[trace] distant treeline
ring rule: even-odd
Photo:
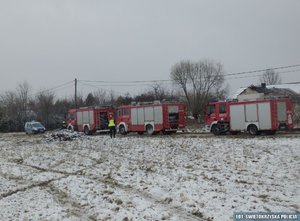
[[[187,109],[187,113],[200,121],[203,119],[203,114],[208,100],[212,98],[224,99],[227,93],[227,89],[223,87],[224,82],[223,67],[221,63],[208,60],[202,60],[198,62],[181,61],[172,66],[170,73],[170,78],[174,84],[174,89],[169,89],[158,83],[152,83],[145,92],[135,96],[132,96],[128,93],[116,96],[114,91],[110,91],[101,89],[90,93],[85,97],[82,95],[77,95],[77,98],[57,98],[52,90],[45,90],[33,95],[31,93],[31,87],[27,82],[20,83],[14,91],[8,91],[0,94],[0,132],[5,132],[24,131],[24,125],[26,121],[36,120],[42,122],[48,130],[55,129],[61,127],[63,121],[65,120],[66,114],[69,108],[88,106],[100,106],[107,105],[116,106],[129,104],[134,101],[139,102],[152,101],[157,100],[176,101],[185,102]]]
[[[113,91],[98,90],[90,93],[85,97],[78,95],[76,101],[77,106],[75,103],[75,98],[56,99],[54,92],[45,91],[41,91],[35,97],[30,96],[30,85],[25,82],[18,85],[15,91],[8,91],[0,95],[0,132],[9,132],[24,131],[24,125],[26,121],[36,120],[42,122],[48,130],[60,128],[66,116],[68,109],[76,107],[91,106],[114,106],[127,105],[134,101],[137,102],[141,102],[157,100],[179,100],[180,96],[174,94],[163,89],[159,86],[155,86],[155,91],[154,89],[133,97],[128,94],[115,96]]]

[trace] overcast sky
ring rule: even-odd
[[[170,69],[175,63],[184,60],[198,61],[202,59],[212,59],[222,63],[227,74],[231,73],[291,65],[300,64],[300,0],[139,0],[25,0],[0,0],[0,92],[15,89],[18,83],[26,81],[32,86],[33,91],[55,87],[73,80],[108,81],[152,80],[169,79]],[[233,79],[228,77],[226,82],[233,92],[240,87],[258,83],[258,77],[240,78]],[[144,91],[148,86],[144,85],[138,86],[129,85],[110,88],[121,93],[130,92],[131,94]],[[283,82],[300,81],[300,71],[281,74]],[[67,95],[73,93],[73,86],[70,84],[54,93]],[[79,82],[79,91],[88,90],[92,91],[97,89]],[[281,71],[298,70],[294,68]]]

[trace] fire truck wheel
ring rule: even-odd
[[[213,125],[211,130],[214,135],[220,135],[220,129],[217,125]]]
[[[149,124],[146,126],[146,130],[148,135],[152,135],[154,133],[153,126]]]
[[[84,129],[84,134],[89,135],[90,133],[88,126],[85,126]]]
[[[124,126],[122,124],[121,126],[120,124],[119,129],[120,134],[125,135],[126,135],[126,131]]]
[[[258,131],[257,126],[252,124],[253,125],[249,125],[248,127],[248,131],[250,135],[258,135]]]

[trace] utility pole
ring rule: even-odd
[[[74,99],[75,103],[75,108],[77,108],[77,78],[75,78],[75,95]]]

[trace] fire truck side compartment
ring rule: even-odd
[[[138,116],[137,114],[138,120],[138,124],[144,124],[145,120],[144,112],[144,108],[138,108],[137,110]]]
[[[271,109],[270,102],[264,102],[262,103],[258,103],[258,112],[259,128],[257,129],[262,130],[270,130],[272,129],[271,118]]]
[[[244,108],[244,105],[242,104],[238,104],[236,105],[231,105],[230,108],[230,114],[231,118],[230,119],[230,124],[231,130],[243,130],[245,126]]]
[[[279,122],[283,122],[287,121],[287,107],[286,102],[277,102],[277,106],[278,120]]]
[[[140,107],[132,108],[131,111],[131,124],[134,125],[139,125],[143,124],[147,122],[153,122],[156,124],[162,124],[162,118],[163,120],[162,111],[162,106],[156,106],[152,107]]]
[[[82,124],[93,124],[94,122],[94,120],[93,111],[78,111],[77,114],[77,120],[79,125]]]
[[[246,122],[250,123],[253,122],[258,122],[257,109],[257,104],[247,104],[245,105],[246,113]]]
[[[257,125],[259,130],[268,130],[272,129],[271,121],[271,117],[270,102],[260,102],[262,103],[248,104],[234,104],[230,105],[230,117],[231,115],[230,122],[231,130],[247,130],[248,125],[253,124]]]
[[[131,111],[131,124],[134,125],[138,125],[138,121],[137,108],[132,108]]]
[[[157,124],[163,124],[163,113],[162,106],[154,106],[154,123]]]
[[[147,107],[143,110],[145,110],[145,121],[148,122],[154,122],[154,108],[152,107]]]
[[[83,112],[78,112],[76,113],[77,117],[76,116],[77,119],[77,124],[83,124],[82,113]]]

